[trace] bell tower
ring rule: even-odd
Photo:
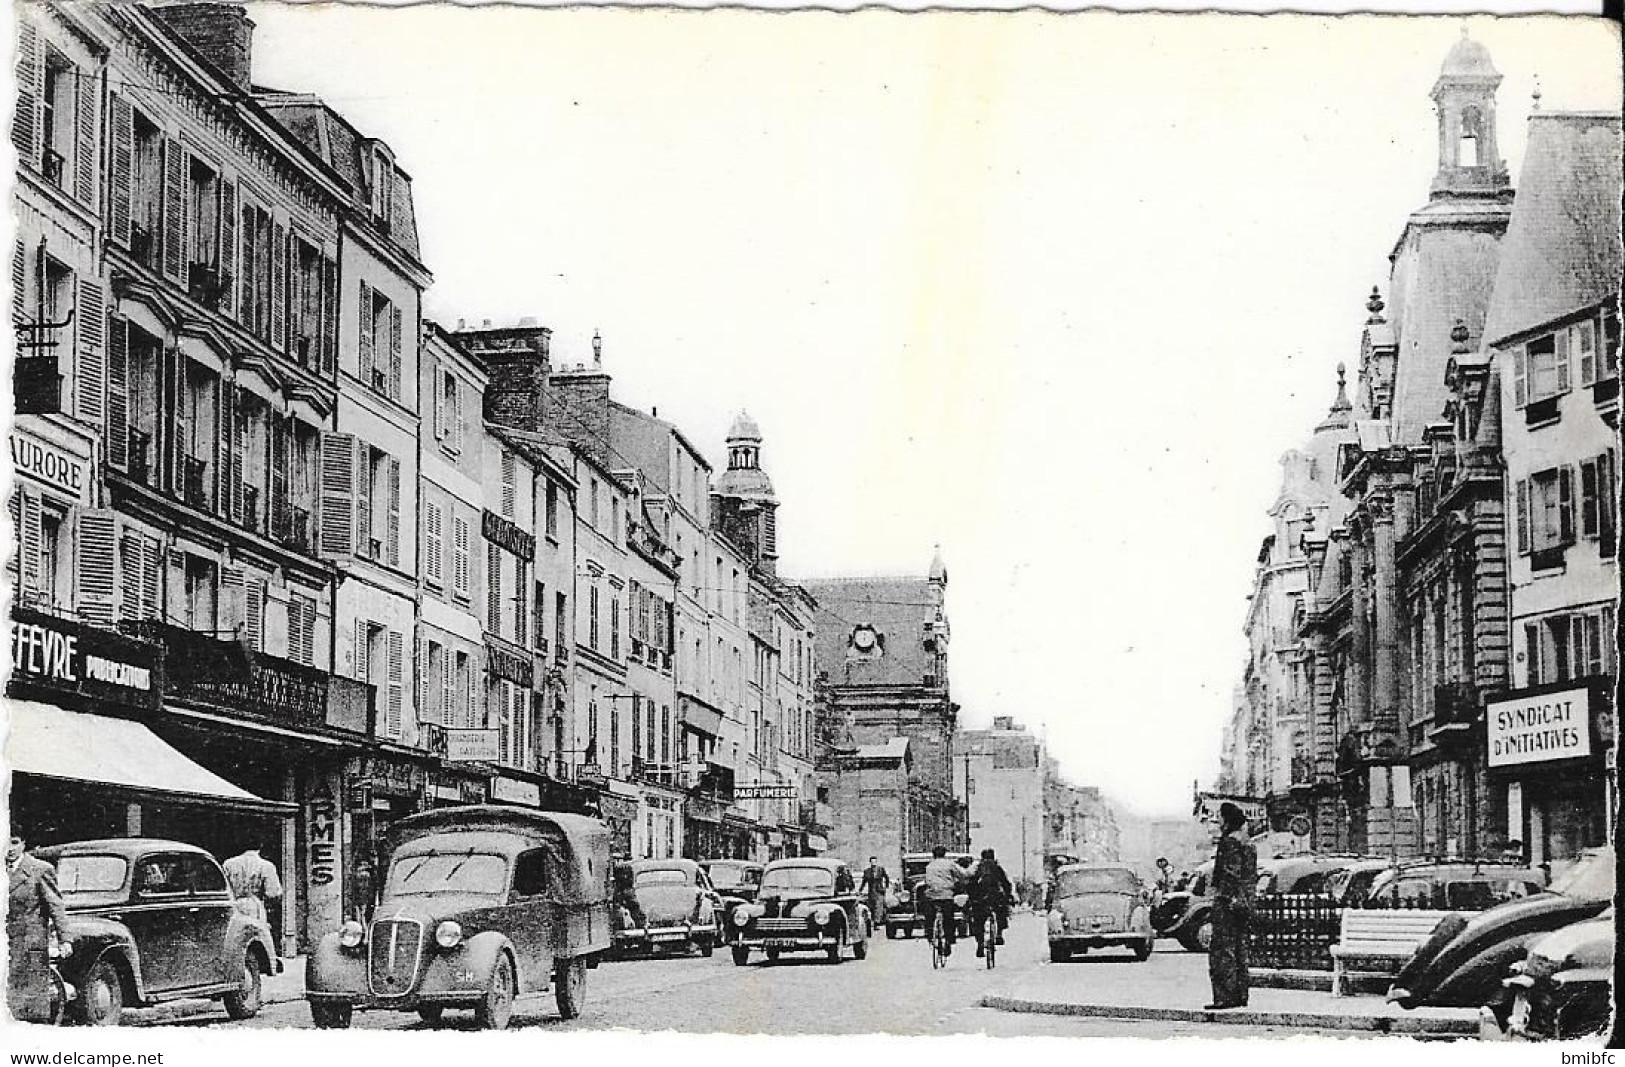
[[[728,466],[713,488],[713,523],[750,554],[753,563],[768,575],[775,575],[777,564],[776,514],[778,503],[771,481],[760,465],[762,434],[748,414],[740,412],[727,436]]]
[[[1461,37],[1449,51],[1431,94],[1438,114],[1439,167],[1431,189],[1431,199],[1466,198],[1510,198],[1513,192],[1507,168],[1498,151],[1495,95],[1502,78],[1495,68],[1486,47],[1469,36],[1464,25]]]

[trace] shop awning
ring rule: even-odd
[[[10,700],[4,702],[10,723],[4,756],[12,771],[44,778],[91,783],[174,803],[187,803],[280,813],[293,812],[295,805],[262,799],[238,787],[191,760],[138,722],[72,711],[44,703]]]

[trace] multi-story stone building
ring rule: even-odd
[[[990,729],[960,730],[955,745],[955,790],[965,804],[970,852],[978,853],[985,848],[992,848],[1011,879],[1041,879],[1047,827],[1043,816],[1047,757],[1042,741],[1009,716],[996,716]]]
[[[868,807],[898,808],[903,814],[902,852],[965,840],[964,811],[953,790],[953,764],[957,709],[950,699],[948,672],[948,622],[944,611],[948,572],[938,556],[925,578],[855,578],[808,580],[800,582],[819,604],[815,657],[822,713],[838,726],[824,727],[823,734],[840,736],[840,745],[828,754],[818,785],[832,803],[831,849],[853,855],[848,845],[867,840],[865,827],[876,821]],[[862,800],[863,790],[848,789],[842,778],[884,758],[894,777],[898,766],[907,769],[897,788],[905,793],[889,800]],[[892,865],[889,853],[881,861]]]
[[[1483,336],[1485,348],[1468,360],[1473,387],[1499,393],[1499,427],[1493,402],[1470,414],[1498,430],[1504,465],[1505,560],[1510,593],[1510,667],[1474,703],[1483,705],[1484,732],[1473,732],[1494,819],[1489,834],[1523,841],[1531,862],[1568,860],[1581,848],[1612,840],[1618,800],[1613,744],[1617,728],[1618,471],[1621,256],[1620,252],[1621,120],[1618,113],[1534,111],[1529,121],[1528,147]]]

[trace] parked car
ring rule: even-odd
[[[750,861],[733,859],[706,860],[700,863],[720,899],[720,912],[719,919],[725,941],[731,937],[733,928],[731,922],[733,910],[742,904],[754,901],[757,895],[764,865]]]
[[[1152,925],[1157,936],[1176,939],[1187,951],[1208,952],[1212,934],[1210,885],[1214,863],[1210,861],[1198,867],[1187,889],[1166,893],[1152,912]]]
[[[1343,908],[1364,906],[1369,898],[1372,885],[1378,876],[1395,865],[1391,858],[1353,858],[1344,866],[1329,874],[1326,879],[1326,892],[1336,900],[1338,906]]]
[[[900,883],[894,886],[888,897],[885,921],[887,938],[914,936],[915,932],[924,933],[924,924],[919,901],[919,889],[927,866],[933,858],[930,853],[908,853],[902,857],[902,878]],[[946,857],[956,862],[972,858],[966,853],[949,852]],[[961,916],[958,921],[963,933],[968,937],[968,927]]]
[[[1256,887],[1258,893],[1295,894],[1327,894],[1329,879],[1356,863],[1355,857],[1314,853],[1297,855],[1260,860],[1258,864],[1259,877]]]
[[[495,805],[443,808],[402,819],[386,835],[387,869],[381,898],[369,928],[354,920],[322,938],[306,962],[306,997],[317,1028],[347,1028],[355,1008],[416,1012],[426,1021],[438,1021],[446,1008],[472,1008],[479,1027],[498,1030],[508,1026],[517,996],[552,989],[561,1017],[578,1017],[585,1003],[586,973],[610,947],[610,834],[604,823],[592,818]]]
[[[1146,885],[1132,869],[1119,866],[1074,865],[1061,868],[1055,873],[1052,905],[1047,917],[1050,960],[1057,963],[1094,947],[1127,947],[1143,962],[1151,956],[1155,937],[1150,918],[1151,893]]]
[[[613,938],[615,948],[622,953],[650,952],[664,948],[693,946],[708,958],[722,939],[722,902],[703,869],[694,860],[671,858],[636,861],[631,864],[631,893],[638,907],[617,909],[619,916]]]
[[[1614,850],[1608,847],[1587,850],[1571,868],[1546,891],[1509,901],[1466,918],[1457,914],[1442,920],[1398,974],[1387,998],[1407,1009],[1422,1006],[1480,1007],[1494,998],[1510,966],[1524,956],[1531,942],[1545,934],[1578,921],[1595,917],[1612,901],[1615,885]]]
[[[1543,871],[1518,864],[1486,861],[1419,861],[1392,866],[1374,876],[1363,907],[1400,907],[1457,911],[1482,911],[1508,901],[1533,895],[1545,889],[1546,877]]]
[[[219,999],[232,1019],[250,1018],[260,1010],[262,976],[279,972],[282,966],[266,923],[237,911],[220,864],[205,850],[174,841],[134,838],[75,842],[43,848],[35,854],[56,867],[57,881],[68,912],[71,953],[57,962],[61,977],[75,992],[65,1011],[69,1020],[88,1025],[117,1025],[124,1007],[152,1005],[179,999]]]
[[[823,951],[831,963],[840,963],[847,947],[856,961],[867,957],[869,939],[873,931],[873,919],[867,906],[858,898],[855,881],[845,861],[827,856],[776,860],[765,866],[757,900],[733,910],[732,959],[737,966],[747,965],[752,951],[761,950],[770,961],[787,951]]]
[[[1526,958],[1511,965],[1500,996],[1480,1009],[1480,1036],[1494,1039],[1565,1040],[1606,1035],[1611,1019],[1611,988],[1616,937],[1614,908],[1609,908],[1596,918],[1574,923],[1532,941]]]

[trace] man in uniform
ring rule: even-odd
[[[1209,952],[1209,967],[1213,1001],[1205,1007],[1209,1010],[1220,1010],[1244,1006],[1248,1003],[1248,930],[1257,880],[1257,857],[1246,831],[1247,819],[1239,807],[1230,801],[1220,806],[1220,835],[1217,841],[1212,888],[1212,937]]]

